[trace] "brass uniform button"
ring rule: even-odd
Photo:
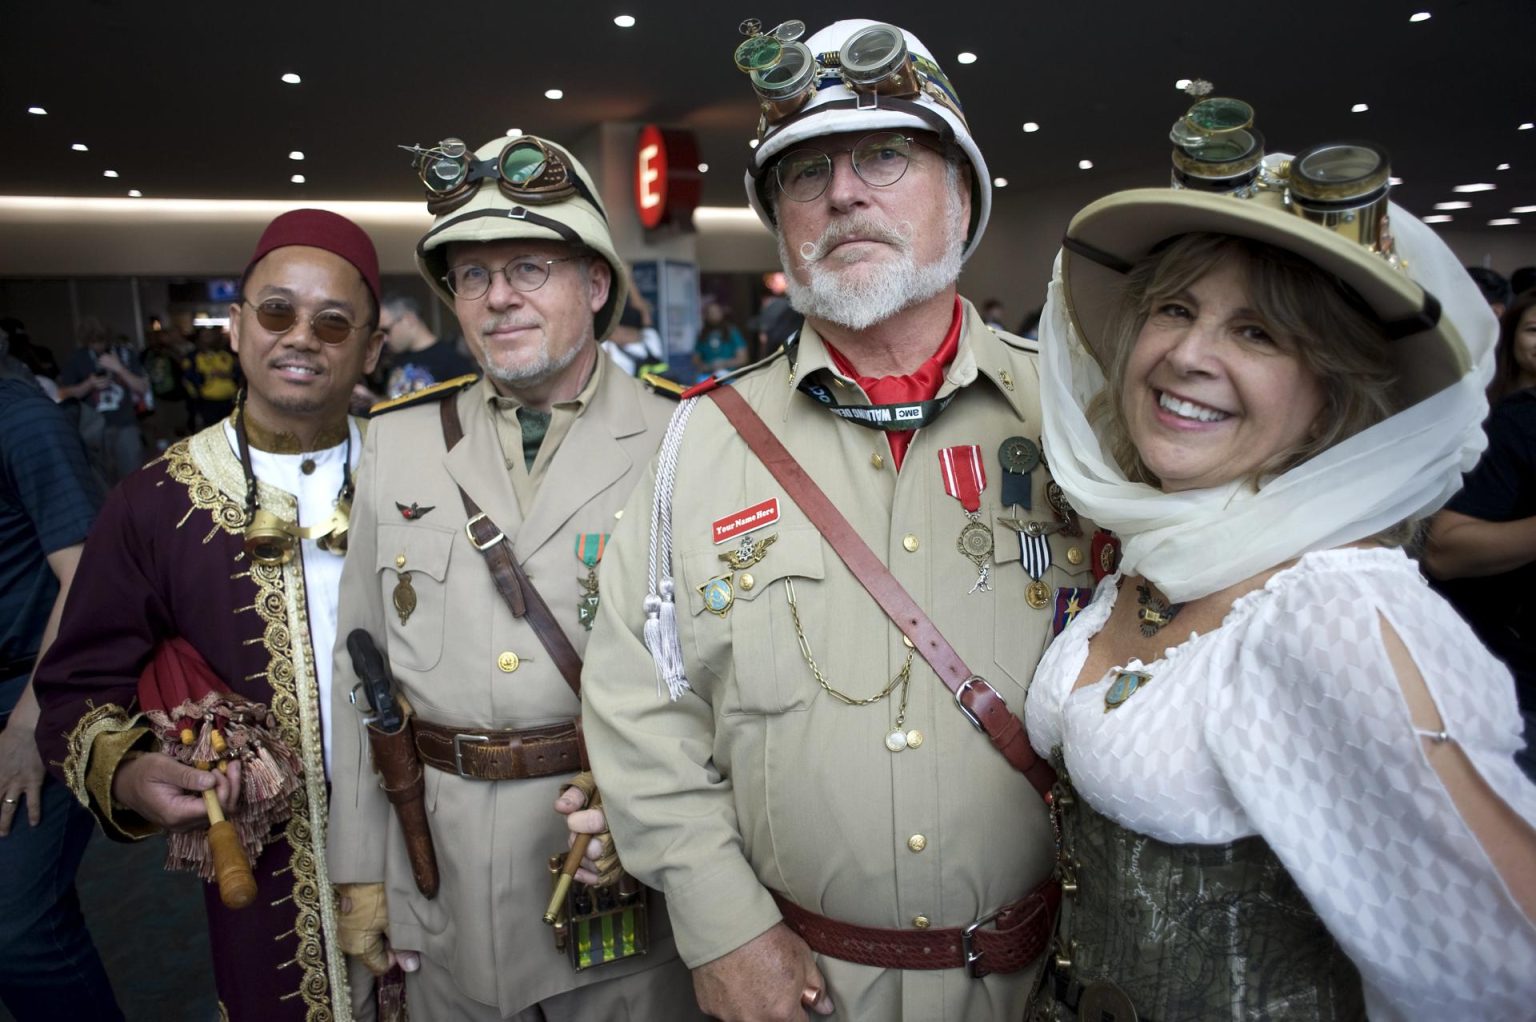
[[[910,837],[907,842],[908,849],[915,853],[920,853],[927,847],[927,838],[919,833]]]
[[[878,470],[883,468],[884,462],[883,456],[880,453],[876,452],[872,454],[870,461],[873,467]]]
[[[920,748],[926,738],[920,729],[913,729],[907,732],[906,739],[908,748],[913,749]]]
[[[755,585],[755,577],[750,573],[744,573],[738,577],[738,584],[741,589],[745,591],[749,591],[753,589]]]
[[[1083,553],[1079,547],[1073,546],[1067,549],[1066,554],[1066,558],[1069,563],[1074,566],[1082,564],[1084,557]]]
[[[919,915],[913,918],[912,923],[913,927],[917,929],[927,929],[931,924],[929,917],[923,915]]]
[[[396,568],[403,568],[406,563],[406,558],[404,554],[398,554],[395,560]]]
[[[903,538],[902,543],[903,548],[908,552],[916,552],[920,545],[917,537],[912,534],[908,534]]]
[[[511,651],[504,651],[498,656],[497,665],[502,672],[509,673],[515,672],[520,667],[520,659],[517,654]]]

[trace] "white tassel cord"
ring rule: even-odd
[[[671,513],[678,455],[685,429],[697,399],[681,402],[671,418],[659,452],[653,498],[648,569],[648,593],[644,602],[646,618],[643,630],[644,642],[652,657],[658,681],[658,695],[664,685],[670,699],[675,702],[690,688],[680,647],[673,577]]]

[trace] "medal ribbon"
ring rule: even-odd
[[[972,444],[943,448],[938,453],[945,492],[959,501],[966,512],[973,515],[979,513],[981,492],[986,488],[987,480],[979,445]]]
[[[595,568],[603,555],[610,534],[602,533],[578,534],[575,541],[575,553],[579,560],[589,568]]]
[[[1032,580],[1039,581],[1051,564],[1051,556],[1047,537],[1043,535],[1031,535],[1020,532],[1021,559],[1026,572]]]

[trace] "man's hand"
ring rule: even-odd
[[[128,375],[126,368],[113,352],[106,352],[97,357],[97,366],[117,375],[124,376]]]
[[[0,837],[9,836],[14,816],[21,801],[25,801],[28,821],[32,827],[38,826],[41,816],[41,792],[44,776],[44,768],[32,728],[13,716],[9,724],[0,734],[0,796],[4,797],[0,805]]]
[[[693,983],[699,1007],[708,1015],[726,1022],[770,1022],[807,1020],[806,1008],[818,1015],[832,1015],[834,1006],[810,948],[782,922],[732,952],[693,970]]]
[[[208,826],[208,815],[202,792],[213,789],[225,814],[231,812],[238,803],[240,786],[240,766],[237,760],[228,762],[227,771],[201,770],[185,765],[162,753],[143,753],[127,757],[118,767],[112,781],[112,796],[151,823],[167,831],[187,831]]]
[[[335,888],[338,899],[338,945],[346,954],[358,957],[375,976],[381,976],[398,963],[403,972],[415,972],[420,968],[419,952],[401,949],[390,949],[387,943],[388,916],[385,889],[382,883],[338,884]]]
[[[587,771],[577,775],[555,803],[556,812],[566,815],[569,833],[568,848],[573,846],[579,840],[587,840],[587,849],[574,878],[581,883],[597,886],[609,886],[622,876],[622,866],[606,823],[606,817],[599,800],[590,808],[586,808],[596,791],[593,775]]]

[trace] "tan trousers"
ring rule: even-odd
[[[694,998],[690,973],[675,959],[643,971],[577,988],[526,1007],[510,1017],[510,1022],[667,1022],[705,1019]],[[457,989],[449,972],[422,955],[419,971],[406,974],[408,1008],[413,1019],[439,1022],[503,1022],[499,1008],[470,999]]]

